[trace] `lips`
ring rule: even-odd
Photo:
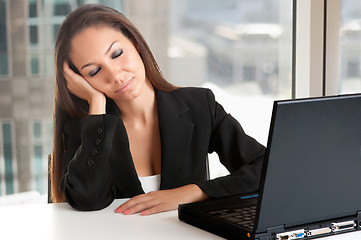
[[[121,86],[119,89],[115,91],[115,93],[124,92],[126,92],[131,84],[132,84],[134,77],[133,75],[132,77],[123,84]]]

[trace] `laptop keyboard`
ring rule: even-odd
[[[222,209],[214,211],[209,212],[211,215],[221,219],[225,220],[234,224],[240,225],[244,227],[249,229],[253,229],[255,220],[256,210],[256,206],[249,206],[249,207],[234,209]]]

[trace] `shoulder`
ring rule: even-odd
[[[174,112],[177,114],[186,112],[190,112],[192,115],[197,116],[201,115],[205,116],[212,115],[214,111],[217,104],[214,96],[211,90],[206,88],[188,87],[180,88],[175,90],[168,92],[157,91],[157,95],[158,107],[161,111]]]
[[[195,87],[183,87],[172,91],[171,94],[172,95],[179,98],[183,101],[187,103],[198,103],[203,104],[206,102],[213,101],[211,102],[215,101],[215,99],[214,95],[211,90],[207,88]]]
[[[211,90],[207,88],[197,87],[181,87],[172,91],[173,92],[180,95],[189,96],[197,96],[202,94],[206,94],[207,92],[211,92]]]

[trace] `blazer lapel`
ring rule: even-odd
[[[194,124],[192,122],[185,120],[185,117],[189,111],[188,107],[184,103],[174,92],[168,92],[156,91],[158,111],[161,142],[161,165],[161,182],[160,189],[166,189],[177,186],[177,182],[179,182],[179,174],[184,160],[189,154]]]

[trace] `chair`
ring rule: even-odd
[[[52,156],[50,153],[48,156],[48,203],[52,203],[51,196],[51,160]]]

